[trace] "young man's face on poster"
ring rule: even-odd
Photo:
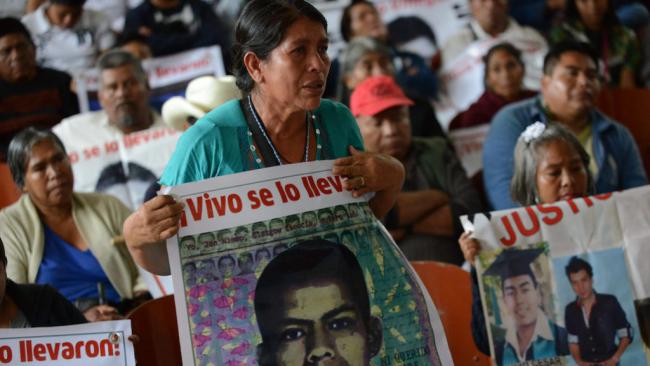
[[[581,270],[577,272],[569,274],[570,282],[573,289],[576,295],[580,300],[585,300],[592,296],[593,290],[593,279],[589,275],[586,270]]]
[[[503,293],[504,301],[515,323],[519,327],[534,324],[537,318],[537,310],[541,304],[541,299],[538,290],[535,285],[534,281],[528,273],[522,275],[510,277],[504,280],[503,287]]]
[[[224,276],[230,276],[234,273],[235,265],[235,260],[230,256],[224,256],[226,257],[221,257],[218,262],[218,268],[220,273]]]
[[[289,288],[284,294],[284,305],[278,333],[280,338],[275,355],[277,365],[286,366],[311,365],[332,365],[359,366],[368,365],[371,357],[368,342],[368,334],[360,313],[347,287],[336,280],[324,282],[305,287]]]

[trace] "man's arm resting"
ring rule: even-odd
[[[434,211],[447,204],[449,200],[447,194],[439,190],[433,189],[410,192],[400,192],[397,198],[398,226],[407,226],[416,224]]]
[[[434,210],[418,221],[412,226],[412,231],[415,233],[425,234],[450,237],[454,235],[454,225],[452,211],[449,204],[445,204],[445,205]]]

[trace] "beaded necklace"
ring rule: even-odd
[[[311,126],[314,123],[316,138],[316,160],[318,160],[322,146],[320,140],[320,130],[316,125],[316,117],[308,111],[306,118],[306,138],[304,158],[305,163],[309,161]],[[256,123],[258,128],[272,152],[278,164],[279,165],[283,165],[283,160],[278,151],[271,140],[252,103],[252,99],[250,95],[248,95],[247,100],[249,109]],[[261,168],[262,160],[258,155],[254,144],[252,138],[253,133],[249,129],[248,134],[248,138],[251,152],[254,154],[255,161]]]

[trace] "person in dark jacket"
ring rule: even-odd
[[[155,57],[167,55],[201,47],[216,45],[221,47],[225,68],[230,68],[230,38],[224,28],[222,23],[209,5],[201,0],[147,0],[127,13],[125,21],[124,33],[137,33],[145,37]]]
[[[0,328],[17,328],[59,326],[85,323],[86,319],[80,311],[53,288],[47,285],[17,284],[7,278],[6,271],[7,260],[2,242],[0,239]]]

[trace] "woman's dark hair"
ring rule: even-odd
[[[490,48],[487,53],[483,56],[483,60],[485,67],[487,67],[492,57],[496,52],[501,51],[505,52],[514,57],[519,64],[523,67],[525,66],[522,60],[522,56],[521,51],[509,42],[503,42],[495,45]]]
[[[235,42],[233,46],[233,53],[234,59],[233,72],[236,77],[236,86],[245,94],[251,93],[254,83],[245,66],[243,60],[244,55],[248,52],[253,52],[260,60],[266,60],[269,55],[282,41],[288,28],[302,16],[321,24],[326,32],[327,28],[327,22],[324,16],[311,4],[303,0],[253,0],[245,6],[235,28]]]
[[[375,6],[372,2],[365,0],[354,0],[343,9],[340,25],[340,32],[345,42],[349,42],[352,36],[351,31],[351,21],[352,23],[351,17],[352,9],[356,6],[360,4],[365,4],[375,8]]]
[[[484,69],[484,83],[487,83],[489,67],[489,63],[492,57],[496,52],[501,51],[505,52],[513,57],[517,62],[525,71],[525,65],[522,59],[521,55],[521,51],[509,42],[503,42],[495,45],[491,47],[488,51],[483,57]],[[487,85],[484,86],[487,88]]]
[[[52,132],[48,130],[40,130],[33,127],[27,127],[16,135],[12,139],[8,147],[7,160],[13,180],[18,187],[22,189],[24,185],[24,179],[27,167],[31,154],[33,146],[43,141],[48,140],[52,141],[65,155],[67,153],[61,140]]]
[[[614,25],[618,25],[620,23],[616,14],[614,4],[614,0],[608,0],[608,5],[603,17],[602,25],[606,29]],[[582,19],[576,5],[576,0],[567,0],[564,13],[567,21],[580,21],[582,24]]]

